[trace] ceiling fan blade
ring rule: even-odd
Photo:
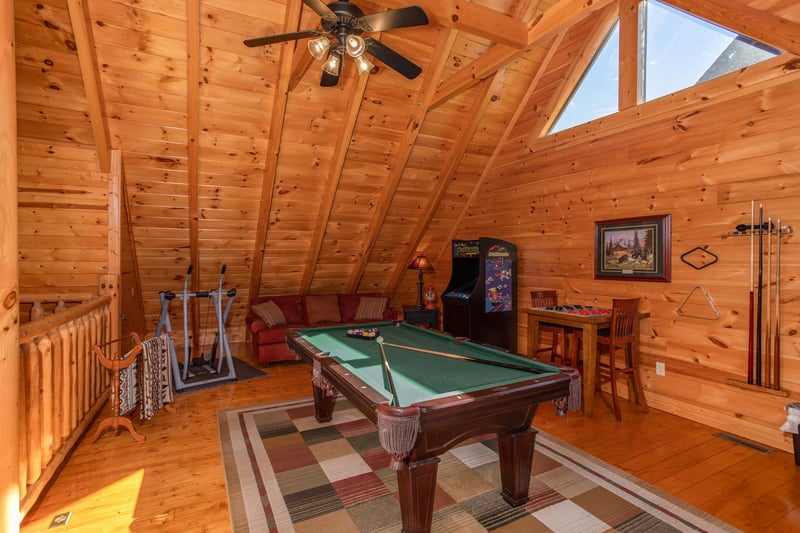
[[[320,86],[325,87],[333,87],[338,85],[339,79],[338,75],[334,76],[323,70],[322,75],[320,82]]]
[[[377,32],[399,28],[424,25],[429,23],[428,17],[422,8],[418,6],[410,6],[367,15],[359,19],[369,28],[364,30]]]
[[[336,14],[328,7],[326,3],[321,0],[303,0],[304,3],[322,18],[329,19],[333,21],[337,20]]]
[[[318,30],[305,30],[303,31],[295,32],[252,38],[244,40],[244,44],[249,47],[253,47],[300,39],[322,35],[325,33]]]
[[[377,40],[369,37],[364,38],[366,46],[366,51],[407,78],[412,79],[416,78],[421,72],[421,68],[415,64]]]

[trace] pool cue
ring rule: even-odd
[[[388,381],[390,390],[393,397],[392,406],[399,407],[399,402],[391,370],[384,348],[384,338],[379,336],[376,339],[380,349],[382,359],[384,375]]]
[[[781,220],[778,218],[777,223],[778,230],[777,231],[776,256],[776,268],[775,313],[775,324],[774,379],[772,384],[774,389],[780,390],[780,317],[780,275],[781,227]]]
[[[771,368],[772,346],[771,313],[771,304],[772,286],[771,282],[772,276],[772,253],[771,236],[772,220],[770,215],[767,224],[767,280],[766,285],[767,293],[766,300],[765,347],[764,372],[764,386],[771,389]]]
[[[758,247],[759,251],[758,270],[757,306],[756,315],[755,361],[755,385],[761,386],[761,362],[762,352],[761,348],[762,332],[762,325],[763,283],[763,204],[760,204],[759,211],[759,232]]]
[[[524,371],[539,374],[544,373],[545,371],[526,366],[489,360],[468,356],[430,350],[408,346],[389,343],[384,343],[388,346],[439,356],[453,359],[469,361],[488,365]]]
[[[749,324],[748,335],[747,384],[753,384],[754,343],[754,268],[753,264],[754,258],[754,200],[751,200],[751,213],[750,236],[750,277],[749,300]]]

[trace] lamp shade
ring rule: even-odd
[[[338,76],[341,70],[341,57],[334,49],[329,53],[328,57],[323,66],[323,70],[324,70],[333,76]]]
[[[324,57],[326,52],[330,49],[331,43],[330,38],[323,36],[318,38],[308,41],[308,46],[309,52],[315,59],[320,60]]]
[[[346,38],[345,43],[346,52],[353,57],[358,57],[362,55],[365,50],[366,46],[365,41],[360,36],[356,35],[351,35]]]
[[[365,55],[361,55],[353,58],[356,65],[359,75],[369,72],[375,65],[364,56]]]
[[[424,254],[420,254],[414,258],[414,259],[408,267],[409,270],[432,271],[434,270],[430,262]]]

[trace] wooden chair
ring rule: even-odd
[[[640,298],[634,299],[613,299],[611,325],[609,329],[598,331],[598,350],[596,366],[596,390],[600,390],[603,383],[610,382],[613,411],[617,420],[621,422],[621,416],[617,388],[617,380],[623,376],[628,380],[629,400],[635,400],[640,403],[644,412],[648,410],[639,371],[638,332],[637,324],[639,319],[639,306]],[[622,361],[618,361],[617,350],[622,350],[624,354]],[[604,395],[603,399],[608,403]]]
[[[556,324],[540,323],[539,328],[540,333],[547,334],[550,338],[550,343],[542,347],[536,347],[535,352],[537,356],[541,353],[546,352],[550,352],[550,361],[554,362],[556,358],[560,358],[563,364],[569,364],[569,358],[566,349],[566,338],[567,332],[565,327]],[[558,305],[557,290],[536,290],[531,292],[531,307],[546,307]]]

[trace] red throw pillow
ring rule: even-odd
[[[306,308],[306,312],[309,324],[325,322],[341,322],[341,317],[339,308],[338,297],[336,294],[331,294],[327,295],[307,295],[305,299]]]
[[[355,320],[381,320],[383,316],[388,300],[386,297],[362,297],[355,315]]]
[[[263,320],[267,327],[273,327],[271,326],[286,324],[286,320],[282,311],[274,301],[270,300],[256,305],[251,306],[252,311],[262,320]]]

